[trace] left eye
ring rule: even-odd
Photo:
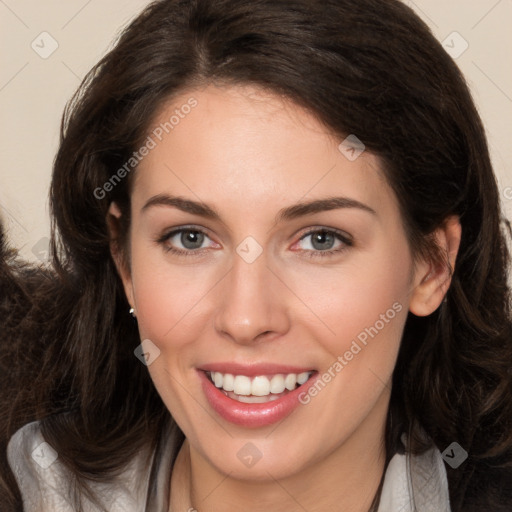
[[[336,252],[343,249],[347,246],[351,245],[351,241],[346,237],[336,232],[324,229],[312,231],[304,235],[299,242],[303,242],[301,249],[311,251],[329,251]]]

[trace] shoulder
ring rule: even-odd
[[[58,452],[44,439],[39,422],[32,422],[19,429],[10,439],[7,449],[7,457],[21,493],[25,512],[71,512],[75,511],[77,482],[73,474],[59,458]],[[141,456],[133,459],[116,479],[115,484],[111,484],[89,481],[87,485],[91,492],[92,499],[83,495],[79,495],[84,511],[91,512],[106,510],[114,512],[142,510],[146,499],[148,483],[145,468],[146,458]]]
[[[19,487],[25,510],[47,510],[50,505],[57,510],[70,511],[70,502],[66,503],[64,487],[67,487],[68,479],[65,470],[58,461],[58,453],[46,442],[42,436],[38,421],[26,425],[17,431],[11,438],[8,444],[7,451],[8,461]]]

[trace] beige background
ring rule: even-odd
[[[48,202],[47,198],[52,162],[57,148],[60,120],[64,106],[86,72],[105,52],[121,28],[147,4],[148,0],[44,0],[0,0],[0,45],[2,49],[0,71],[0,106],[2,114],[0,129],[1,162],[0,167],[0,214],[14,245],[19,248],[22,256],[33,261],[44,260],[46,240],[49,234]],[[406,0],[431,27],[437,38],[452,47],[449,51],[462,51],[467,41],[468,49],[455,59],[467,78],[486,126],[493,159],[501,190],[504,210],[508,218],[512,218],[512,143],[512,75],[511,42],[512,1],[508,0]],[[52,44],[59,47],[45,59],[38,54],[52,50]]]

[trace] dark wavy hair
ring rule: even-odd
[[[441,450],[456,440],[470,455],[458,469],[447,468],[452,511],[509,511],[512,498],[512,333],[510,292],[507,283],[509,259],[496,182],[490,161],[484,129],[461,72],[424,23],[407,6],[396,0],[160,0],[150,4],[123,32],[112,50],[89,72],[63,115],[60,146],[55,160],[51,188],[53,278],[43,279],[31,292],[31,300],[43,314],[36,334],[29,342],[44,347],[44,355],[31,370],[29,382],[21,369],[16,383],[18,400],[11,400],[6,438],[30,416],[41,421],[43,434],[75,476],[79,492],[87,493],[87,480],[110,480],[142,446],[157,447],[166,422],[172,421],[144,366],[132,354],[140,340],[111,255],[106,216],[112,200],[121,207],[123,222],[117,243],[123,249],[130,220],[130,188],[135,170],[100,200],[94,195],[133,154],[150,132],[152,119],[172,96],[213,83],[219,85],[253,84],[287,98],[308,110],[337,135],[356,134],[380,160],[388,181],[397,196],[412,252],[443,262],[431,235],[451,215],[460,216],[462,239],[446,300],[429,317],[408,316],[395,369],[386,429],[386,460],[398,451],[401,432],[409,432],[412,453],[423,453],[432,443]],[[20,505],[20,498],[7,474],[3,490],[9,503]],[[11,334],[18,340],[30,328]]]

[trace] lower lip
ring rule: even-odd
[[[244,427],[253,428],[267,426],[280,421],[287,417],[294,410],[301,404],[298,398],[300,394],[307,392],[308,388],[315,383],[316,375],[313,375],[306,383],[278,399],[264,403],[244,403],[230,398],[222,391],[213,384],[204,371],[198,370],[199,375],[204,393],[211,406],[221,417],[230,422]]]

